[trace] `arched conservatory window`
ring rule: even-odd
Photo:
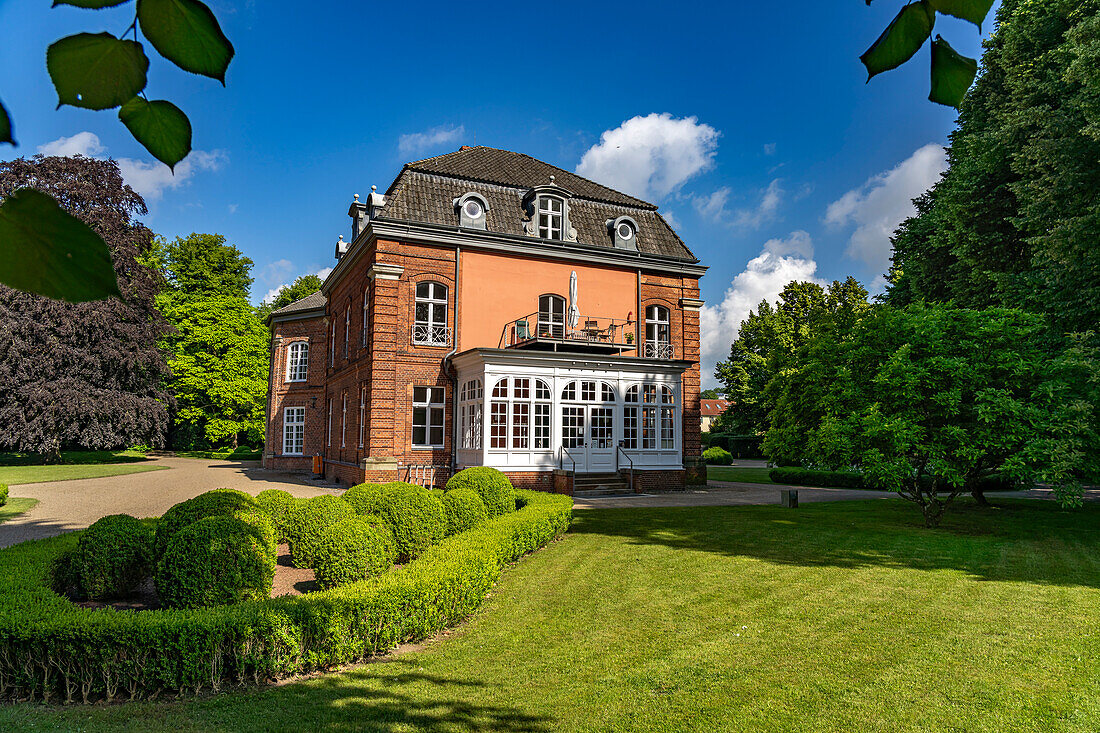
[[[479,449],[483,446],[481,440],[483,395],[481,379],[472,379],[463,383],[460,389],[459,408],[461,445],[462,449]]]
[[[500,378],[493,388],[490,406],[490,448],[522,450],[549,450],[551,446],[551,426],[552,394],[546,382],[538,378],[518,376]]]
[[[658,448],[668,450],[675,449],[675,401],[674,394],[670,388],[663,385],[644,384],[631,386],[627,391],[624,398],[624,448],[639,450],[654,450]]]

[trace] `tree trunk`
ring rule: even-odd
[[[989,506],[989,503],[984,494],[984,489],[975,489],[970,492],[977,504],[981,506]]]
[[[945,511],[946,505],[933,501],[928,501],[922,507],[927,528],[937,528]]]

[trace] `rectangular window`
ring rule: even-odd
[[[513,399],[530,399],[530,379],[528,378],[515,377],[513,380]]]
[[[661,449],[674,449],[674,410],[671,408],[661,408]]]
[[[335,320],[331,325],[330,346],[329,357],[330,355],[329,366],[334,367],[335,355],[336,331]]]
[[[642,414],[640,444],[641,449],[646,450],[656,448],[656,408],[650,407],[642,407]]]
[[[529,417],[530,403],[513,403],[512,421],[512,447],[516,449],[527,449],[529,444]]]
[[[332,420],[333,406],[332,399],[329,397],[327,405],[327,422],[326,445],[327,447],[331,447],[332,435]]]
[[[507,441],[508,429],[507,425],[508,413],[508,402],[491,402],[490,425],[490,448],[507,448]]]
[[[293,382],[306,381],[308,373],[308,350],[309,344],[305,341],[299,341],[290,344],[288,348],[287,381]]]
[[[442,447],[444,443],[444,408],[445,390],[441,387],[414,387],[413,406],[413,425],[412,442],[414,447]]]
[[[478,402],[471,405],[472,441],[470,447],[474,449],[481,449],[482,445],[482,403]]]
[[[534,403],[534,417],[533,448],[538,449],[550,449],[551,416],[551,409],[552,405],[549,403]]]
[[[358,444],[359,448],[364,448],[365,420],[365,388],[360,387],[359,416],[358,431]]]
[[[638,445],[638,407],[629,406],[624,408],[624,448],[629,449],[637,449]]]
[[[539,236],[547,239],[562,240],[562,209],[563,205],[561,200],[553,197],[540,197],[539,201],[538,214],[538,224]]]
[[[349,355],[349,345],[350,323],[350,304],[345,311],[344,349],[344,358],[347,359]]]
[[[342,449],[346,447],[347,408],[347,396],[345,392],[342,396],[341,429],[341,447]]]
[[[369,290],[365,289],[363,292],[362,319],[361,332],[361,347],[366,348],[368,344],[368,314]]]
[[[304,435],[305,407],[287,407],[284,412],[284,438],[283,453],[287,455],[302,455],[304,447]]]

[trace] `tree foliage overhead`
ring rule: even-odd
[[[1100,324],[1100,110],[1100,0],[1005,0],[998,13],[998,29],[986,43],[982,73],[965,101],[949,149],[949,168],[942,180],[917,202],[918,214],[904,223],[895,235],[888,301],[899,306],[918,300],[951,301],[965,307],[1010,306],[1047,314],[1054,326],[1064,332],[1086,331]]]
[[[774,407],[776,386],[768,387],[773,379],[790,368],[798,349],[817,333],[835,326],[845,328],[865,314],[869,307],[866,290],[852,277],[842,281],[835,281],[827,287],[810,282],[792,282],[785,287],[774,306],[766,300],[741,325],[737,340],[732,344],[729,358],[717,365],[715,374],[728,398],[734,402],[733,408],[719,419],[714,431],[729,431],[745,435],[762,435],[767,429],[768,415]]]
[[[0,199],[7,200],[19,188],[43,191],[58,202],[66,214],[77,218],[106,241],[122,298],[72,304],[0,286],[0,446],[55,456],[64,445],[106,450],[140,443],[162,445],[166,431],[169,396],[162,387],[167,374],[165,359],[156,344],[167,328],[154,303],[160,277],[142,263],[151,245],[152,233],[133,218],[146,212],[144,201],[123,181],[116,162],[83,158],[39,157],[0,162]]]

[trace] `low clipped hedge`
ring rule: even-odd
[[[9,497],[9,488],[7,484],[0,483],[0,507],[4,506],[7,502]]]
[[[495,468],[481,466],[467,468],[454,474],[446,483],[446,490],[449,491],[460,488],[471,488],[480,495],[491,517],[499,516],[515,510],[515,489],[505,474]]]
[[[81,594],[92,600],[100,600],[127,596],[150,575],[153,565],[152,543],[154,534],[148,525],[129,515],[119,514],[100,518],[81,534],[76,551],[71,559],[73,579]]]
[[[828,488],[849,488],[858,489],[869,488],[864,485],[863,477],[860,473],[811,469],[796,467],[776,467],[769,470],[769,477],[774,483],[801,486],[810,486]]]
[[[256,501],[247,493],[232,489],[222,488],[209,491],[173,506],[163,516],[157,524],[154,542],[154,554],[158,559],[164,555],[172,538],[180,531],[189,525],[202,519],[215,516],[230,516],[238,512],[257,509]]]
[[[702,458],[707,465],[731,465],[733,461],[733,457],[731,453],[723,448],[718,446],[714,446],[703,451]]]
[[[322,495],[292,507],[287,520],[287,537],[294,566],[300,568],[312,568],[316,561],[315,552],[323,532],[330,526],[342,520],[354,517],[355,513],[349,504],[332,495]]]
[[[340,497],[352,506],[353,510],[360,516],[376,514],[379,508],[381,497],[382,484],[364,483],[350,487]]]
[[[285,491],[277,489],[268,489],[259,493],[255,499],[258,509],[269,517],[272,523],[278,542],[285,542],[287,538],[287,523],[290,510],[297,500],[292,495]]]
[[[442,499],[447,528],[447,535],[453,535],[467,530],[488,519],[488,512],[484,503],[478,494],[469,488],[457,488],[445,493]]]
[[[428,489],[418,485],[397,482],[383,485],[377,513],[391,530],[397,547],[398,561],[405,562],[414,559],[446,536],[446,522],[442,500]]]
[[[272,589],[276,560],[273,530],[268,519],[256,512],[239,516],[215,516],[204,518],[186,527],[174,536],[157,568],[156,585],[162,603],[169,608],[201,608],[269,598]]]
[[[275,679],[359,661],[403,642],[423,639],[459,621],[476,609],[500,576],[503,567],[565,532],[571,520],[572,499],[560,495],[519,491],[519,510],[442,541],[411,563],[374,578],[302,596],[287,596],[210,608],[136,612],[82,609],[52,591],[48,583],[54,561],[77,544],[80,532],[24,543],[0,551],[0,697],[8,699],[79,702],[145,697],[172,692],[194,692]]]
[[[383,573],[392,566],[397,556],[397,549],[392,534],[386,525],[378,521],[370,522],[358,516],[340,521],[326,529],[322,534],[316,550],[315,571],[316,578],[322,587],[329,588],[363,580]]]

